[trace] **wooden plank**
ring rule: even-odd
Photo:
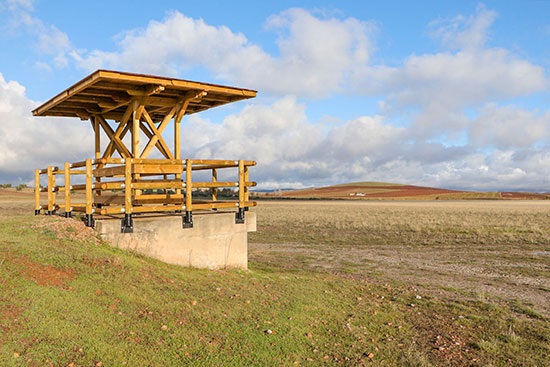
[[[65,170],[64,175],[64,181],[65,187],[64,185],[65,191],[65,212],[70,212],[71,203],[70,176],[70,163],[66,162],[64,166]]]
[[[112,167],[98,168],[94,170],[94,175],[97,177],[111,177],[123,175],[125,174],[125,170],[124,166],[110,166]]]
[[[87,158],[86,163],[86,214],[92,214],[93,197],[92,194],[92,160]]]
[[[94,116],[92,121],[95,135],[95,158],[97,159],[101,157],[101,153],[100,148],[101,150],[100,143],[100,127],[98,119]]]
[[[121,206],[125,205],[125,197],[121,195],[109,194],[104,194],[94,199],[95,204],[108,205],[121,205]]]
[[[52,171],[53,171],[53,167],[49,166],[47,170],[48,184],[48,192],[47,190],[48,196],[48,210],[50,213],[53,209],[53,208],[55,200],[54,194],[55,196],[54,189],[54,182],[52,185],[52,175],[54,178]]]
[[[122,140],[116,137],[115,134],[116,134],[112,129],[105,119],[101,116],[97,116],[101,125],[116,149],[117,149],[123,158],[127,158],[132,156],[130,152],[126,147],[122,141]]]
[[[239,160],[239,172],[238,170],[239,178],[239,208],[243,208],[244,206],[244,190],[245,186],[244,173],[244,162],[243,160]]]
[[[256,184],[254,181],[253,185],[249,185],[249,166],[244,166],[244,179],[245,183],[244,190],[244,201],[249,201],[249,191],[250,193],[249,187],[252,186],[256,186]]]
[[[187,159],[186,162],[186,211],[192,211],[192,190],[193,186],[192,181],[192,166],[193,162],[191,159]]]
[[[82,80],[78,82],[66,90],[60,93],[43,104],[34,110],[32,112],[34,116],[43,116],[46,111],[55,106],[66,100],[77,93],[92,85],[99,79],[100,75],[99,71],[96,71]]]
[[[165,116],[157,129],[159,137],[161,135],[168,124],[174,115],[177,111],[177,106],[174,106],[166,116]],[[142,153],[142,157],[145,158],[147,157],[152,149],[156,144],[158,139],[157,135],[155,134],[156,135],[152,137]]]
[[[217,169],[213,168],[215,169],[212,169],[212,183],[217,183]],[[217,191],[218,193],[217,186],[212,188],[212,200],[215,201],[217,200]]]
[[[133,111],[131,106],[128,106],[126,110],[123,115],[119,125],[114,135],[122,144],[122,140],[126,134],[130,127],[128,121]],[[111,158],[112,154],[115,147],[115,143],[111,138],[111,140],[105,151],[103,155],[104,158]],[[101,118],[106,119],[102,115]]]
[[[151,118],[144,108],[143,114],[144,118],[152,133],[150,133],[147,129],[143,129],[146,134],[150,140],[156,140],[155,144],[148,144],[144,150],[141,154],[140,158],[145,159],[150,152],[153,145],[156,145],[160,152],[168,159],[174,159],[174,157],[170,151],[161,134],[154,124]],[[148,147],[152,147],[147,150]]]
[[[127,214],[131,214],[132,212],[132,191],[131,187],[132,179],[132,163],[130,159],[127,159],[124,166],[125,170],[124,175],[125,173],[125,187],[124,191],[125,197],[125,213]]]
[[[133,174],[140,174],[142,173],[147,174],[151,173],[154,174],[181,174],[183,171],[183,166],[178,164],[172,165],[174,164],[133,164]]]
[[[35,197],[35,210],[39,210],[41,209],[40,202],[40,171],[41,170],[37,169],[35,171],[35,191],[34,189]]]

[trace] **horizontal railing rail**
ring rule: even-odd
[[[249,167],[256,165],[255,161],[235,160],[221,160],[133,159],[103,158],[91,159],[74,163],[65,163],[63,168],[55,166],[35,170],[35,215],[39,214],[43,211],[47,214],[54,214],[61,209],[66,217],[71,217],[73,212],[84,213],[86,225],[94,226],[94,215],[109,215],[124,214],[122,225],[122,232],[131,232],[133,228],[132,214],[141,213],[161,213],[171,212],[183,214],[183,227],[192,227],[192,212],[198,210],[236,209],[236,222],[244,223],[244,212],[257,203],[249,200],[249,188],[257,185],[249,179]],[[218,200],[219,188],[237,188],[236,200]],[[236,181],[218,181],[218,171],[236,168]],[[211,181],[193,181],[193,171],[211,170]],[[193,199],[193,190],[209,190],[210,200]],[[71,184],[73,175],[85,176],[85,183]],[[42,206],[40,192],[47,192],[47,205]],[[41,188],[40,181],[42,175],[46,176],[48,184]],[[57,185],[57,175],[64,176],[63,185]],[[58,203],[58,193],[63,194],[63,201]],[[157,193],[144,193],[154,189]],[[84,198],[77,193],[84,192]]]

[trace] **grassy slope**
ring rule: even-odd
[[[72,239],[80,227],[53,231],[54,226],[35,226],[45,221],[66,221],[60,218],[16,217],[0,221],[0,366],[91,366],[254,365],[419,365],[542,365],[550,351],[550,333],[547,320],[539,314],[518,316],[507,309],[481,301],[460,301],[446,302],[432,295],[420,294],[406,285],[364,278],[358,280],[304,269],[251,264],[251,271],[208,271],[181,268],[112,248],[91,238],[80,241]],[[52,278],[44,274],[59,274]]]

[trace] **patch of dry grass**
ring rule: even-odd
[[[290,267],[297,267],[333,271],[356,276],[372,276],[404,282],[446,293],[451,297],[475,297],[479,294],[487,294],[499,302],[515,299],[528,303],[541,312],[550,313],[550,256],[543,255],[550,250],[550,202],[542,201],[372,202],[260,202],[258,209],[258,232],[250,235],[250,258],[255,261]]]

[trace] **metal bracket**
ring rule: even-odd
[[[71,218],[72,216],[72,212],[65,212],[64,215],[65,218]]]
[[[92,214],[86,214],[85,219],[85,225],[88,227],[95,227],[95,221]]]
[[[124,220],[123,218],[121,221],[121,233],[133,233],[133,221],[132,214],[125,214]]]
[[[39,210],[35,210],[35,213],[34,211],[35,216],[38,215],[40,215],[40,208]]]
[[[235,223],[238,224],[244,224],[245,222],[245,212],[246,208],[239,208],[237,212],[235,214]]]
[[[190,211],[186,211],[184,215],[182,217],[182,224],[183,228],[193,228],[193,223],[192,212]]]

